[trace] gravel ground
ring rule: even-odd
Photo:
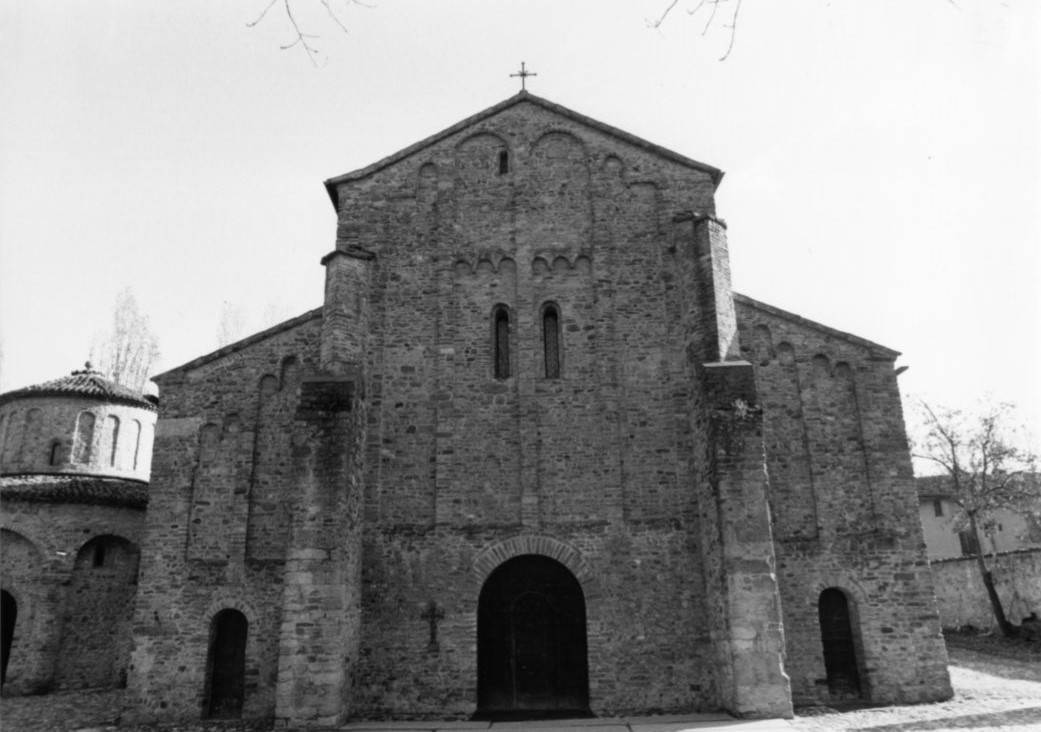
[[[1001,732],[1039,732],[1041,728],[1041,644],[959,634],[947,636],[955,698],[949,701],[933,704],[868,708],[841,711],[827,707],[799,709],[791,727],[798,732],[938,732],[967,729]],[[4,732],[54,732],[115,730],[122,696],[122,691],[105,690],[56,693],[43,696],[7,698],[0,700],[0,721]],[[119,732],[255,732],[272,728],[269,722],[197,722],[141,727],[119,727]]]

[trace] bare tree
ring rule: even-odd
[[[1013,636],[1015,631],[1005,614],[982,548],[981,536],[996,520],[996,514],[1002,510],[1013,511],[1035,521],[1041,510],[1041,488],[1037,473],[1038,456],[1029,445],[1023,429],[1015,424],[1013,406],[1003,403],[987,404],[975,416],[960,410],[934,408],[923,401],[920,405],[920,415],[923,426],[920,438],[915,441],[914,456],[940,468],[945,479],[947,493],[961,511],[957,520],[969,530],[976,548],[977,564],[995,617],[1004,636]]]
[[[282,51],[297,47],[303,50],[313,65],[317,66],[317,60],[321,52],[313,43],[320,37],[317,33],[304,31],[294,11],[294,6],[299,7],[291,0],[271,0],[253,21],[247,23],[247,27],[253,28],[262,22],[275,5],[280,6],[291,32],[291,41],[281,46]],[[343,4],[335,8],[336,0],[305,0],[304,7],[320,5],[328,19],[345,34],[349,31],[341,18]],[[345,4],[365,5],[357,0],[347,0]]]
[[[690,3],[685,3],[681,0],[671,0],[656,20],[650,23],[652,28],[659,29],[672,12],[681,4],[694,5],[686,9],[689,16],[702,15],[706,19],[700,35],[705,36],[712,27],[716,24],[718,19],[722,18],[723,27],[729,32],[729,40],[727,48],[719,60],[723,61],[727,59],[733,49],[736,36],[736,29],[742,0],[700,0]],[[720,6],[726,6],[723,15],[719,16]]]
[[[652,28],[659,29],[677,8],[684,8],[688,16],[697,16],[705,21],[700,35],[706,36],[713,27],[719,25],[727,32],[729,38],[727,48],[719,60],[723,61],[728,58],[734,47],[739,16],[743,0],[667,0],[664,8],[658,17],[648,23]],[[960,9],[956,0],[947,0],[947,3],[956,8]]]
[[[141,312],[131,288],[127,287],[117,294],[110,330],[95,337],[91,352],[91,359],[101,371],[114,381],[140,392],[144,390],[151,372],[158,362],[160,353],[157,339],[150,327],[148,317]]]
[[[223,347],[243,338],[247,332],[247,317],[243,308],[228,301],[223,301],[217,335],[217,347]]]

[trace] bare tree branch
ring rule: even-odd
[[[306,31],[301,26],[293,10],[292,0],[282,0],[282,5],[286,19],[291,29],[293,40],[280,46],[280,50],[287,50],[298,46],[303,49],[310,62],[317,67],[317,58],[321,55],[321,51],[311,41],[320,38],[318,34]],[[345,34],[350,32],[330,0],[318,0],[328,17]],[[271,0],[256,19],[246,24],[250,28],[255,27],[264,19],[279,0]],[[351,4],[366,7],[371,7],[358,0],[350,0]]]
[[[1007,619],[995,588],[994,580],[984,558],[980,532],[992,537],[1002,511],[1009,511],[1037,520],[1041,515],[1041,485],[1037,472],[1038,458],[1012,421],[1012,407],[1006,404],[988,404],[974,417],[957,410],[938,410],[920,401],[919,410],[924,431],[916,441],[914,456],[943,467],[948,485],[948,496],[962,510],[963,518],[955,518],[963,526],[967,523],[977,549],[977,561],[995,617],[1004,635],[1011,635],[1014,629]]]
[[[98,368],[114,381],[138,391],[143,391],[159,358],[158,342],[150,327],[148,317],[141,312],[131,288],[125,288],[117,296],[110,330],[95,337],[91,355]]]

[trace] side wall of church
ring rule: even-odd
[[[555,541],[580,556],[589,574],[580,578],[587,604],[591,704],[596,713],[716,708],[718,701],[707,619],[692,462],[693,441],[687,408],[691,385],[679,327],[678,268],[669,226],[677,212],[711,211],[713,185],[710,176],[536,107],[520,104],[361,180],[341,185],[338,248],[359,247],[374,254],[369,302],[372,323],[365,383],[370,405],[367,454],[361,649],[349,713],[355,718],[472,714],[476,703],[478,598],[483,578],[475,578],[475,562],[502,541]],[[509,324],[504,364],[497,367],[496,316],[501,311]],[[444,612],[433,647],[430,623],[420,616],[431,603]],[[552,346],[547,345],[546,313],[553,310],[560,328]],[[559,373],[546,364],[554,353]]]
[[[317,369],[321,317],[315,312],[284,328],[258,336],[161,377],[162,417],[157,427],[146,534],[141,561],[141,579],[134,620],[135,644],[125,719],[196,719],[209,713],[214,619],[223,611],[239,612],[246,619],[244,717],[274,716],[285,559],[290,527],[289,511],[295,503],[290,473],[292,421],[302,372]]]
[[[139,551],[144,525],[143,510],[125,507],[5,500],[0,525],[0,585],[17,603],[13,643],[4,686],[4,694],[40,693],[53,690],[123,685],[126,679],[131,645],[131,610],[137,575]]]
[[[849,604],[854,646],[863,697],[879,702],[915,702],[945,698],[951,693],[933,586],[925,552],[894,364],[896,353],[807,323],[738,297],[738,316],[744,357],[753,364],[764,417],[764,434],[770,483],[770,501],[786,638],[787,666],[795,702],[830,701],[817,602],[825,588],[840,589]]]

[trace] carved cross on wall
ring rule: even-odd
[[[433,600],[430,600],[421,614],[420,618],[429,622],[430,635],[427,650],[431,652],[437,652],[439,649],[439,643],[437,637],[437,623],[444,619],[445,614],[443,609],[439,607]]]

